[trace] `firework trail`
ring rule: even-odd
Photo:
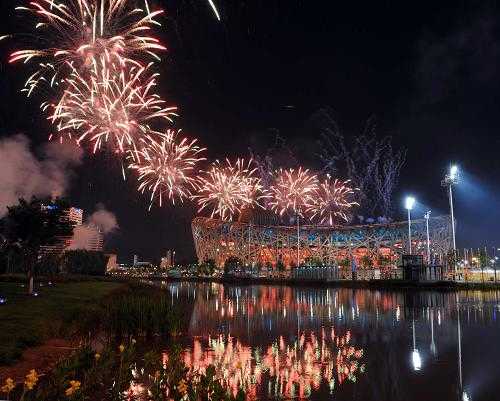
[[[269,205],[274,212],[282,216],[287,212],[293,212],[293,214],[303,218],[306,212],[309,208],[315,197],[318,189],[318,180],[316,176],[310,173],[308,169],[303,169],[301,167],[297,169],[278,170],[275,174],[275,181],[269,190],[268,197],[270,198]]]
[[[213,0],[208,0],[208,2],[214,13],[218,21],[221,21],[221,18],[217,8]]]
[[[233,165],[227,158],[225,163],[221,163],[217,161],[212,164],[209,170],[204,173],[200,178],[198,188],[198,194],[192,198],[197,199],[199,207],[198,213],[206,209],[211,209],[211,218],[218,216],[223,220],[228,221],[232,220],[236,214],[240,214],[243,209],[257,205],[259,198],[258,194],[261,190],[260,179],[256,177],[256,167],[254,169],[252,159],[247,163],[242,159],[238,159]]]
[[[196,138],[190,141],[186,138],[179,139],[180,131],[170,130],[158,139],[148,135],[140,140],[141,150],[129,153],[130,164],[128,168],[137,171],[139,184],[138,190],[142,193],[150,192],[150,210],[155,200],[162,206],[164,199],[168,199],[175,205],[177,199],[180,203],[193,196],[197,180],[197,164],[206,159],[200,156],[206,149],[198,147]]]
[[[107,63],[105,58],[94,61],[90,74],[80,74],[75,68],[66,81],[67,88],[58,103],[54,105],[46,103],[41,105],[44,110],[54,110],[48,119],[57,126],[57,134],[61,137],[71,137],[76,134],[77,143],[88,142],[92,143],[94,153],[106,143],[115,153],[122,153],[128,150],[136,151],[139,139],[145,135],[156,132],[151,129],[150,124],[162,119],[172,122],[172,118],[175,114],[176,107],[167,107],[161,98],[152,92],[159,74],[149,74],[150,63],[147,67],[140,67],[130,64],[122,66]]]
[[[350,180],[344,181],[336,179],[332,180],[329,174],[325,179],[320,185],[316,196],[307,211],[310,215],[311,220],[316,219],[323,225],[332,225],[340,219],[345,222],[349,222],[348,210],[359,204],[351,199],[359,189],[350,187]]]
[[[30,38],[29,47],[12,53],[9,59],[10,63],[22,62],[26,64],[36,62],[36,70],[27,79],[23,90],[29,96],[39,86],[47,84],[51,87],[56,87],[70,74],[76,69],[80,74],[84,69],[89,68],[98,60],[104,57],[122,65],[129,63],[140,65],[138,61],[149,57],[159,61],[158,52],[166,50],[158,39],[150,35],[153,27],[161,25],[155,18],[162,14],[163,10],[151,11],[146,0],[143,8],[137,8],[134,0],[39,0],[29,2],[27,6],[16,7],[17,11],[29,13],[32,17],[34,29],[32,33],[25,36]],[[38,38],[33,42],[32,37]]]

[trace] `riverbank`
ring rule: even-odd
[[[500,282],[487,282],[483,283],[477,282],[462,282],[444,281],[420,282],[401,280],[366,280],[362,281],[346,280],[333,280],[327,281],[323,280],[309,279],[277,278],[233,277],[229,276],[217,277],[178,277],[151,276],[149,277],[140,277],[143,279],[158,280],[176,282],[188,281],[195,282],[210,282],[237,285],[282,285],[323,288],[383,289],[392,290],[430,290],[445,291],[468,290],[500,290]]]
[[[50,339],[66,340],[70,338],[73,327],[81,315],[82,311],[91,306],[114,291],[126,285],[120,282],[100,281],[76,282],[60,283],[49,285],[47,281],[41,287],[39,283],[36,288],[37,296],[27,296],[25,284],[14,282],[0,282],[0,296],[6,300],[5,304],[0,306],[0,320],[2,324],[2,330],[0,330],[0,365],[9,365],[19,360],[24,350],[28,348],[41,345]]]

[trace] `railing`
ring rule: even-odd
[[[275,269],[271,270],[243,269],[234,272],[228,276],[236,278],[241,278],[285,280],[290,279],[300,281],[322,281],[326,282],[339,281],[358,281],[362,282],[371,281],[399,280],[425,282],[447,281],[461,283],[500,283],[500,273],[493,269],[461,269],[448,271],[445,267],[437,265],[435,266],[420,266],[411,270],[406,270],[400,267],[394,267],[382,269],[374,268],[359,268],[354,272],[349,268],[343,268],[335,266],[321,266],[317,267],[307,266],[281,271]],[[185,273],[179,270],[175,276],[166,271],[155,271],[147,272],[143,270],[134,272],[132,269],[124,272],[115,272],[110,275],[138,277],[174,277],[178,278],[198,276],[195,272]],[[218,272],[214,277],[223,277],[222,272]]]
[[[326,281],[349,280],[359,281],[380,280],[395,280],[403,278],[403,274],[402,269],[397,268],[381,270],[382,269],[359,269],[354,272],[350,269],[334,267],[302,267],[291,270],[290,278],[298,280],[322,280]]]
[[[465,269],[461,268],[450,272],[446,274],[445,279],[451,281],[459,282],[482,283],[496,283],[500,282],[500,272],[495,268],[489,268]]]

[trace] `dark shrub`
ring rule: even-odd
[[[82,250],[74,250],[65,252],[62,257],[62,262],[63,270],[68,273],[75,274],[88,275],[101,276],[105,275],[108,257],[101,252]]]

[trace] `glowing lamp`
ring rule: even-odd
[[[453,180],[457,178],[458,174],[458,166],[456,165],[452,165],[450,168],[450,178]]]
[[[407,196],[405,200],[405,208],[408,210],[412,210],[414,206],[416,201],[414,197],[411,196]]]

